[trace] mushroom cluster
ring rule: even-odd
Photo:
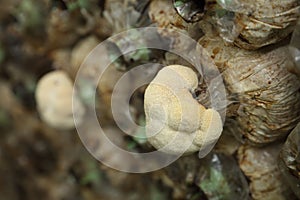
[[[147,131],[148,141],[156,148],[165,152],[173,154],[188,154],[196,151],[209,152],[219,137],[222,131],[223,124],[220,116],[218,112],[212,109],[207,109],[203,106],[191,95],[198,85],[198,79],[196,73],[190,68],[178,65],[171,65],[162,69],[148,87],[145,93],[145,102],[144,102],[147,126]]]

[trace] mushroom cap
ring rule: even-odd
[[[76,94],[73,95],[73,84],[71,80],[68,76],[64,71],[57,70],[49,73],[42,77],[38,82],[35,96],[37,103],[39,113],[43,121],[44,121],[49,125],[55,128],[62,129],[71,129],[75,127],[73,112],[76,112],[76,121],[77,119],[79,124],[81,120],[80,118],[84,115],[85,110],[83,105]],[[72,107],[72,102],[73,100],[74,111]]]
[[[79,41],[73,49],[71,53],[71,55],[70,62],[74,72],[72,73],[76,74],[79,69],[79,68],[89,54],[100,42],[95,36],[90,36],[86,38]],[[89,59],[90,63],[88,64],[96,65],[96,67],[98,63],[96,62],[92,62],[90,61],[94,61],[91,59]]]
[[[147,124],[146,129],[148,140],[155,148],[167,153],[174,154],[191,153],[200,150],[204,151],[212,147],[221,134],[223,125],[219,113],[212,109],[207,109],[194,99],[191,92],[197,88],[198,84],[198,79],[196,73],[190,68],[179,65],[171,65],[162,69],[146,89],[144,104]]]

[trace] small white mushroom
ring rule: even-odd
[[[72,50],[70,58],[71,68],[72,66],[72,72],[74,76],[77,75],[78,71],[82,64],[84,64],[84,73],[88,73],[91,74],[95,73],[95,69],[99,68],[98,67],[98,63],[99,59],[100,58],[94,59],[89,58],[88,60],[84,62],[85,59],[93,50],[100,42],[95,36],[90,36],[88,37],[83,39],[78,42]],[[85,67],[88,66],[90,67]]]
[[[209,151],[218,139],[223,129],[221,118],[218,112],[212,109],[206,109],[193,98],[192,93],[198,86],[198,81],[196,73],[190,68],[178,65],[172,65],[162,69],[150,84],[146,90],[144,104],[147,124],[146,131],[148,140],[155,148],[167,153],[173,154],[192,153],[200,150],[200,153]]]
[[[76,113],[76,119],[79,124],[81,122],[80,118],[83,117],[85,110],[83,105],[79,99],[76,94],[72,96],[73,90],[73,84],[71,80],[65,72],[58,70],[47,74],[41,78],[37,85],[36,94],[35,96],[36,98],[39,114],[41,115],[42,120],[52,127],[60,129],[71,129],[75,127],[73,116],[73,112]],[[72,100],[74,105],[74,111],[72,108]]]

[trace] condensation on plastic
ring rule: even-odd
[[[223,9],[221,9],[216,15],[216,20],[218,27],[219,32],[224,41],[231,43],[235,42],[234,41],[239,35],[243,28],[240,24],[236,22],[236,17],[234,12]]]
[[[230,156],[220,153],[211,153],[206,157],[200,161],[202,164],[199,173],[201,176],[198,183],[197,183],[209,199],[218,200],[223,200],[240,199],[247,200],[249,197],[249,191],[248,184],[244,175],[241,171],[238,165],[232,156]]]
[[[247,15],[252,11],[248,8],[252,7],[252,5],[246,2],[242,2],[241,0],[217,0],[217,2],[221,7],[216,10],[216,16],[215,16],[218,27],[218,29],[220,33],[220,35],[226,42],[233,43],[234,41],[239,35],[243,28],[243,26],[239,23],[237,23],[237,17],[235,13],[242,13],[246,15]]]

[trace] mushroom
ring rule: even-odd
[[[84,62],[85,58],[87,57],[100,42],[94,35],[87,37],[79,41],[72,50],[70,58],[70,62],[72,67],[72,74],[75,78],[75,76],[78,72],[78,71],[82,64],[88,65],[85,63]],[[89,59],[90,62],[87,64],[91,67],[85,67],[84,69],[88,71],[84,73],[94,74],[95,73],[95,69],[97,69],[98,63],[99,62],[94,61],[93,63],[94,59]]]
[[[47,74],[38,81],[37,87],[35,96],[37,103],[39,113],[43,121],[44,121],[49,125],[55,128],[60,129],[71,129],[75,127],[75,125],[73,117],[73,113],[76,114],[76,118],[78,124],[80,123],[83,116],[86,110],[76,94],[72,95],[73,91],[73,84],[71,80],[68,76],[64,71],[56,70],[58,71],[51,72]],[[73,102],[73,109],[72,106],[72,100]]]
[[[171,65],[162,69],[146,89],[145,95],[144,106],[146,117],[146,132],[149,142],[157,149],[163,152],[171,154],[186,154],[198,151],[203,154],[207,154],[211,149],[220,136],[223,128],[221,118],[218,112],[213,109],[207,109],[194,99],[192,93],[198,87],[198,81],[196,73],[190,68],[179,65]]]

